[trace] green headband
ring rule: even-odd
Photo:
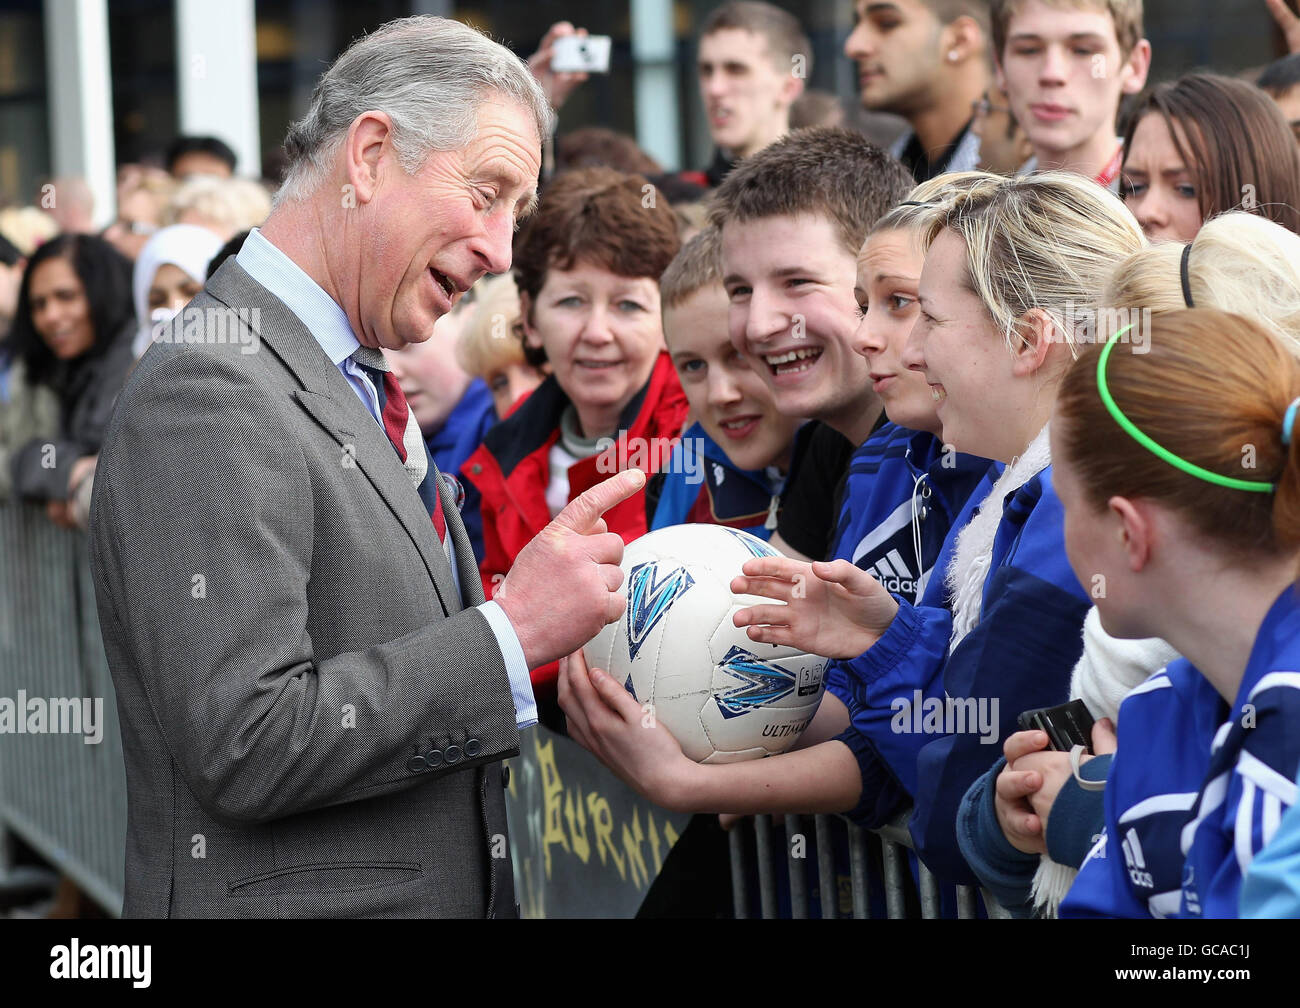
[[[1199,479],[1231,489],[1255,492],[1273,492],[1276,488],[1274,483],[1239,479],[1222,475],[1203,468],[1176,455],[1153,440],[1125,416],[1113,399],[1106,382],[1106,365],[1116,341],[1131,328],[1131,323],[1111,336],[1099,357],[1097,368],[1097,381],[1099,396],[1109,412],[1119,426],[1141,445],[1172,466]]]

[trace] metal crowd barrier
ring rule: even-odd
[[[122,746],[115,696],[103,651],[84,536],[54,527],[40,507],[0,501],[0,703],[28,698],[102,700],[102,741],[86,745],[83,734],[14,732],[14,725],[0,729],[0,829],[19,836],[109,913],[120,916],[124,883],[124,850],[127,806]],[[735,917],[751,917],[749,879],[757,872],[760,916],[777,917],[780,885],[788,886],[789,914],[797,919],[809,917],[810,891],[816,891],[823,918],[839,916],[840,886],[833,854],[837,836],[847,832],[852,918],[869,917],[869,844],[879,842],[887,917],[904,918],[911,883],[907,852],[912,844],[903,818],[871,834],[838,816],[813,816],[816,860],[797,858],[787,842],[785,874],[779,873],[772,816],[753,817],[753,854],[745,844],[750,831],[743,821],[729,835]],[[921,865],[918,870],[921,917],[940,917],[940,890],[935,878]],[[975,918],[980,894],[969,888],[957,889],[958,917]],[[784,817],[786,837],[805,834],[805,815]],[[983,901],[988,918],[1008,915],[988,897]],[[512,824],[512,847],[522,841],[521,824]],[[3,840],[0,836],[0,876],[5,870]]]
[[[11,702],[14,718],[0,729],[0,828],[18,836],[113,916],[120,915],[124,885],[124,858],[127,810],[124,766],[115,695],[102,645],[84,535],[60,529],[47,520],[43,507],[0,501],[0,703]],[[87,745],[85,733],[53,733],[56,701],[101,700],[101,741]],[[26,729],[40,725],[26,716],[36,698],[46,704],[46,730],[37,734]]]
[[[849,855],[851,918],[869,919],[869,843],[879,841],[886,915],[889,920],[907,918],[906,895],[911,883],[907,853],[913,846],[904,814],[880,830],[868,831],[839,816],[816,814],[813,818],[816,861],[797,855],[790,838],[806,836],[805,815],[787,815],[782,818],[786,840],[785,874],[779,873],[772,815],[752,816],[753,856],[747,842],[749,831],[741,819],[729,834],[734,916],[739,919],[752,917],[749,880],[753,871],[757,873],[760,917],[780,917],[779,902],[782,882],[788,887],[789,915],[795,919],[807,919],[810,915],[810,890],[816,888],[822,919],[839,917],[840,896],[835,861],[835,831],[846,832]],[[989,919],[1003,919],[1011,917],[993,898],[969,886],[956,887],[956,908],[958,919],[977,919],[980,900]],[[941,918],[940,886],[930,871],[918,861],[920,916],[925,919]],[[808,876],[811,868],[815,877],[810,888]]]

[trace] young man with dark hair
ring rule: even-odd
[[[1296,135],[1300,140],[1300,53],[1292,53],[1266,66],[1256,83],[1258,87],[1270,96],[1283,113]]]
[[[218,138],[210,136],[181,136],[172,142],[167,149],[165,160],[167,170],[176,180],[195,174],[203,174],[221,177],[233,176],[237,162],[237,156],[230,146]]]
[[[890,149],[919,183],[944,172],[973,170],[979,162],[980,139],[970,130],[975,104],[984,98],[990,83],[987,46],[988,4],[979,0],[854,0],[855,26],[845,44],[845,55],[857,63],[862,105],[869,110],[895,113],[908,120],[910,128]]]
[[[1117,193],[1124,149],[1114,127],[1123,95],[1137,94],[1144,87],[1151,60],[1151,45],[1143,36],[1143,0],[992,0],[992,32],[998,85],[1005,89],[1013,114],[1027,135],[1035,155],[1023,171],[1064,169],[1091,177]]]
[[[881,417],[881,403],[872,390],[867,362],[850,345],[857,323],[856,253],[876,220],[907,195],[913,181],[898,162],[857,134],[839,128],[812,128],[792,133],[739,165],[718,190],[711,204],[710,222],[721,230],[723,279],[730,306],[728,320],[731,342],[768,384],[780,413],[822,421],[800,432],[780,524],[772,542],[788,554],[823,559],[834,523],[834,492],[853,450],[865,441]],[[821,484],[815,508],[798,491]],[[825,454],[819,448],[828,440],[835,444]]]
[[[703,24],[700,36],[698,66],[701,93],[716,154],[702,178],[709,187],[716,187],[739,159],[752,155],[788,132],[791,105],[802,93],[812,66],[812,47],[797,18],[776,6],[753,0],[737,0],[714,10]]]

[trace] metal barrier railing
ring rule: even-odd
[[[12,701],[16,710],[22,698],[102,701],[102,740],[86,745],[83,734],[8,729],[0,735],[0,828],[18,835],[113,916],[121,914],[127,806],[122,745],[114,691],[102,645],[84,535],[55,528],[39,506],[0,502],[0,702]],[[839,829],[847,832],[851,917],[869,917],[870,843],[879,843],[885,905],[888,918],[905,917],[910,868],[906,851],[912,846],[904,818],[871,833],[838,816],[817,815],[814,819],[816,880],[809,885],[807,859],[796,857],[787,842],[784,878],[792,917],[808,917],[813,890],[824,918],[839,916],[839,884],[834,852]],[[740,825],[730,833],[731,869],[736,917],[749,917],[750,863],[757,873],[760,917],[777,917],[779,882],[771,816],[753,817],[754,858],[744,846],[748,829]],[[940,888],[928,869],[919,864],[918,883],[921,917],[940,917]],[[976,917],[979,895],[973,888],[957,888],[958,917]],[[804,834],[805,816],[789,815],[783,821],[787,838]],[[988,917],[1008,916],[990,897],[983,901]],[[4,843],[0,841],[0,872],[4,869]]]
[[[124,764],[115,695],[102,644],[84,535],[54,527],[41,507],[7,502],[0,503],[0,703],[11,704],[12,717],[0,737],[0,826],[15,833],[112,915],[120,915],[124,885],[124,857],[127,813]],[[95,714],[97,700],[99,742],[87,745],[91,724],[83,720],[85,713]],[[80,718],[71,706],[74,701],[81,704]]]
[[[878,830],[868,831],[839,816],[813,815],[816,856],[816,886],[822,919],[838,917],[839,896],[835,860],[835,829],[846,831],[849,861],[851,918],[866,919],[870,917],[869,843],[880,843],[881,877],[887,919],[907,918],[906,896],[911,884],[908,851],[913,848],[905,814]],[[773,840],[773,816],[753,816],[754,855],[752,859],[746,844],[748,830],[740,822],[730,831],[731,872],[735,918],[752,917],[750,903],[750,865],[757,877],[760,917],[778,917],[778,894],[782,880],[788,885],[790,917],[801,920],[810,917],[810,888],[807,875],[811,859],[797,855],[792,839],[806,836],[803,815],[785,815],[783,821],[786,843],[786,874],[779,878]],[[957,886],[954,893],[958,919],[976,919],[981,900],[987,918],[1004,919],[1010,916],[992,897],[971,887]],[[921,918],[929,919],[943,917],[939,882],[918,859],[917,880]]]

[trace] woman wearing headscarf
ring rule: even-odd
[[[145,245],[136,261],[132,283],[134,304],[138,328],[133,345],[134,354],[138,358],[148,349],[156,325],[169,320],[202,290],[208,263],[222,246],[222,239],[206,228],[188,224],[177,224],[158,231]]]

